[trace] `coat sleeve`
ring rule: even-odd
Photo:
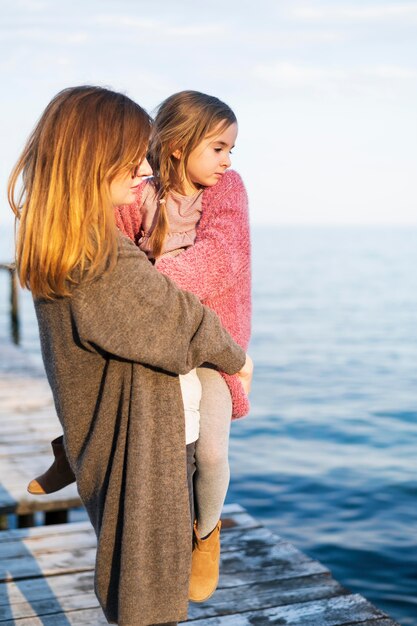
[[[158,271],[171,278],[180,288],[194,293],[201,301],[219,294],[235,284],[244,264],[250,263],[248,202],[245,188],[239,175],[235,172],[230,172],[231,177],[230,184],[221,197],[215,201],[214,205],[207,205],[204,210],[209,212],[207,216],[202,217],[197,233],[195,244],[176,257],[162,257],[156,264]]]
[[[245,353],[222,327],[216,315],[201,304],[193,294],[180,291],[172,281],[158,272],[148,261],[146,255],[125,237],[121,236],[117,265],[95,281],[81,284],[75,289],[71,299],[71,307],[74,330],[85,349],[108,353],[122,359],[134,361],[178,374],[184,374],[203,363],[208,363],[230,374],[236,373],[244,366]]]

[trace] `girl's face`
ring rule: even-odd
[[[126,204],[132,204],[136,199],[137,188],[145,177],[152,175],[152,170],[146,158],[129,172],[118,175],[110,184],[110,193],[112,204],[115,206]]]
[[[215,185],[221,178],[224,173],[231,165],[230,153],[235,144],[238,128],[236,123],[231,124],[225,129],[220,131],[223,122],[220,122],[215,129],[198,144],[192,151],[189,156],[186,171],[186,175],[188,180],[184,181],[184,192],[188,195],[192,194],[200,187],[210,187]]]

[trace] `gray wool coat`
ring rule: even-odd
[[[244,365],[245,354],[221,326],[215,314],[201,304],[193,294],[182,291],[155,269],[131,241],[120,234],[118,260],[115,267],[93,282],[84,282],[75,288],[71,297],[51,300],[35,299],[43,359],[59,419],[63,427],[66,452],[77,479],[78,489],[98,538],[95,573],[95,592],[108,621],[123,626],[143,626],[186,619],[191,555],[191,525],[187,485],[184,413],[178,376],[206,362],[232,375]]]

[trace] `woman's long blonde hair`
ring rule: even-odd
[[[237,121],[235,115],[229,106],[215,97],[195,91],[187,90],[175,94],[169,97],[159,105],[155,119],[149,148],[148,159],[154,173],[154,179],[159,203],[156,223],[149,240],[154,256],[159,256],[168,230],[168,222],[165,204],[167,194],[171,191],[184,192],[183,186],[187,178],[187,165],[190,154],[203,139],[215,131],[221,132]],[[178,151],[181,157],[177,158],[172,154]]]
[[[149,116],[141,107],[126,96],[100,87],[81,86],[63,90],[54,97],[39,120],[10,176],[8,188],[8,200],[19,222],[16,246],[16,261],[21,284],[29,288],[35,297],[51,298],[70,295],[70,285],[79,281],[79,275],[86,279],[92,279],[115,264],[117,253],[117,232],[110,194],[110,184],[115,177],[134,167],[144,158],[148,146],[151,124]]]

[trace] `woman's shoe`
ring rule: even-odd
[[[55,492],[76,481],[75,476],[69,464],[63,443],[63,435],[53,440],[51,444],[55,458],[53,463],[46,472],[32,480],[28,485],[27,489],[29,493],[36,495],[42,495]]]
[[[194,524],[194,547],[192,555],[192,562],[189,591],[189,600],[196,602],[203,602],[209,598],[217,588],[219,576],[220,552],[220,535],[221,523],[220,519],[215,528],[206,538],[202,539],[199,537],[196,524]]]

